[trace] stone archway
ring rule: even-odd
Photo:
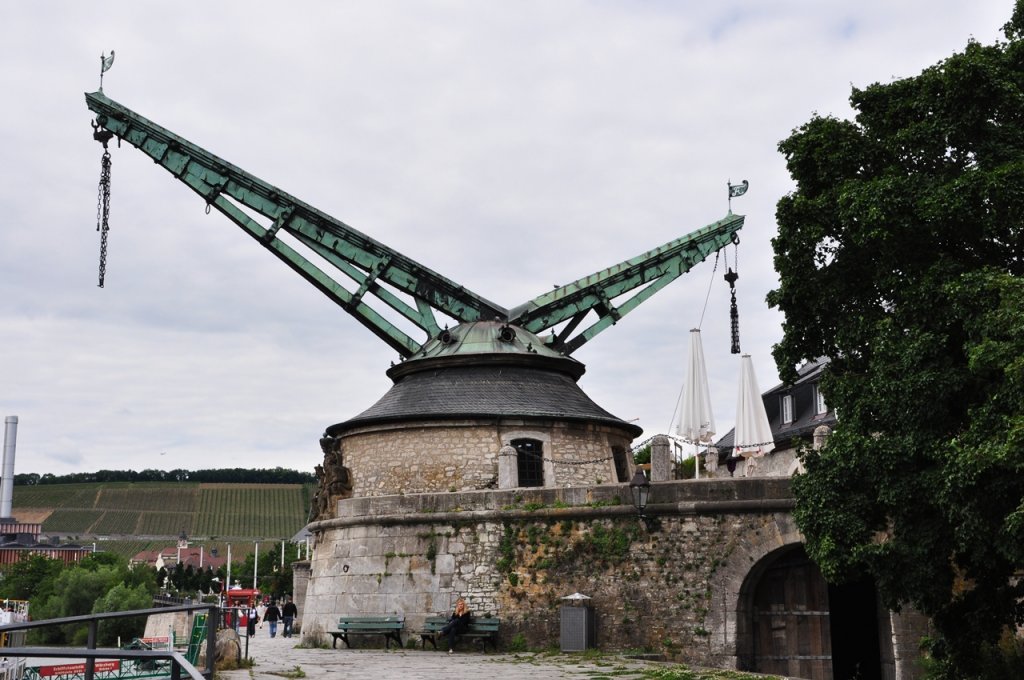
[[[749,578],[763,563],[764,558],[778,549],[802,544],[803,538],[789,512],[762,515],[747,515],[742,539],[729,544],[722,552],[722,562],[711,579],[712,595],[707,618],[710,634],[708,638],[710,658],[715,666],[748,670],[751,663],[746,652],[750,645],[750,632],[747,623],[749,606],[741,595]]]
[[[755,616],[767,598],[769,611],[771,598],[763,593],[759,604],[757,590],[767,577],[781,595],[777,611],[792,611],[783,608],[788,577],[790,598],[824,599],[828,607],[809,611],[829,611],[828,639],[831,650],[839,654],[834,668],[826,674],[808,676],[838,680],[853,676],[845,669],[858,668],[865,678],[880,678],[887,680],[899,677],[900,661],[893,659],[894,623],[878,602],[872,587],[860,584],[830,588],[823,580],[811,586],[803,582],[813,573],[820,580],[820,574],[804,565],[803,537],[789,513],[775,513],[770,515],[750,516],[743,538],[728,547],[712,580],[713,595],[707,619],[709,631],[709,651],[715,665],[753,671],[765,665],[757,663],[757,644],[766,634],[755,632]],[[838,648],[832,643],[835,638],[831,617],[834,607],[839,607]],[[789,623],[794,626],[811,621],[813,617],[808,614],[793,614]],[[868,647],[871,660],[867,668],[859,654]],[[807,653],[794,656],[827,656],[823,653]],[[801,676],[798,672],[781,671],[783,675]],[[911,670],[901,677],[914,677]],[[781,626],[786,620],[776,620]],[[772,626],[770,618],[765,625]]]
[[[791,544],[773,551],[754,564],[740,589],[737,601],[737,666],[745,670],[818,680],[883,680],[883,665],[880,650],[880,624],[888,618],[881,616],[877,596],[870,580],[836,586],[825,581],[818,568],[808,557],[801,544]]]

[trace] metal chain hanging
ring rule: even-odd
[[[100,288],[104,287],[108,239],[110,202],[111,172],[111,157],[107,145],[113,134],[108,131],[100,129],[98,124],[93,121],[94,138],[103,144],[104,150],[101,160],[101,172],[98,189],[97,214],[97,231],[101,233],[98,284]]]
[[[740,354],[739,328],[738,309],[736,301],[736,297],[735,282],[739,279],[738,268],[738,247],[739,239],[733,233],[733,242],[735,246],[734,255],[734,264],[736,268],[735,272],[732,268],[727,268],[727,272],[724,276],[725,280],[729,283],[731,292],[730,321],[731,319],[731,354]]]

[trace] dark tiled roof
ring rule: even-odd
[[[510,417],[515,418],[542,418],[603,423],[630,430],[635,438],[643,429],[617,418],[593,402],[578,386],[572,376],[563,372],[542,367],[482,363],[438,366],[432,370],[422,370],[402,376],[378,402],[362,413],[347,421],[331,426],[326,433],[335,436],[354,427],[371,424],[415,420]]]

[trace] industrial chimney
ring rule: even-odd
[[[14,477],[15,454],[18,420],[18,416],[6,416],[5,421],[5,428],[2,467],[2,474],[0,474],[0,521],[10,521],[12,517],[12,512]]]

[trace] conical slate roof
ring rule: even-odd
[[[553,352],[536,336],[520,328],[499,322],[475,322],[458,326],[426,344],[421,354],[391,369],[388,373],[396,384],[370,408],[349,420],[329,427],[326,433],[333,437],[353,428],[373,424],[419,420],[481,418],[539,418],[600,423],[626,429],[636,438],[643,430],[616,417],[592,401],[575,382],[585,370],[580,362]]]

